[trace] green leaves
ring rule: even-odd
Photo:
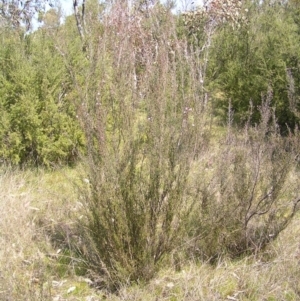
[[[251,102],[253,106],[253,111],[252,122],[256,124],[259,120],[259,116],[258,112],[262,99],[269,89],[273,90],[272,99],[272,103],[280,126],[283,132],[287,125],[293,128],[297,120],[296,116],[289,106],[290,101],[289,86],[287,78],[287,70],[293,70],[290,77],[294,78],[297,74],[299,55],[299,39],[298,30],[290,12],[284,6],[280,5],[270,6],[266,3],[252,5],[249,10],[248,19],[248,23],[237,29],[233,29],[228,26],[217,32],[212,49],[210,64],[210,72],[211,86],[225,93],[225,97],[221,102],[217,101],[216,107],[224,106],[224,117],[230,99],[235,115],[235,121],[239,123],[243,123],[247,121],[247,116]]]
[[[4,42],[1,46],[0,51],[1,76],[2,80],[0,86],[0,105],[1,109],[0,138],[1,143],[0,156],[6,161],[16,164],[32,163],[36,164],[49,165],[57,163],[71,163],[78,154],[79,149],[83,147],[83,136],[76,118],[75,110],[72,103],[66,99],[67,92],[67,76],[62,59],[53,50],[53,43],[45,38],[42,31],[39,31],[25,38],[18,37],[14,31],[2,36]]]

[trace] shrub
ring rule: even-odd
[[[1,80],[0,87],[0,106],[2,114],[0,125],[0,160],[15,164],[31,164],[48,166],[59,163],[73,163],[84,146],[84,139],[83,134],[76,119],[75,107],[66,97],[69,91],[67,74],[64,69],[63,61],[58,53],[53,51],[53,41],[45,39],[43,29],[25,37],[12,30],[1,32],[2,43],[0,49]]]
[[[210,106],[204,84],[209,45],[214,33],[215,23],[207,23],[206,45],[200,49],[192,46],[183,38],[179,39],[176,32],[176,18],[163,6],[157,5],[144,11],[132,13],[125,4],[116,3],[101,15],[102,27],[100,32],[92,19],[86,18],[85,47],[82,58],[75,65],[70,64],[79,101],[78,109],[87,140],[86,172],[88,176],[89,188],[79,190],[87,213],[80,221],[86,246],[84,255],[90,264],[90,268],[100,276],[99,284],[115,290],[124,282],[149,280],[169,254],[185,247],[190,254],[207,258],[216,258],[225,253],[235,256],[260,250],[283,230],[296,212],[298,200],[291,202],[294,191],[286,191],[290,173],[295,163],[294,146],[298,136],[290,135],[284,139],[280,136],[275,118],[271,108],[272,95],[271,89],[260,109],[261,121],[254,127],[250,126],[251,114],[244,131],[235,131],[232,126],[232,116],[230,111],[228,133],[220,141],[220,145],[210,148],[210,137],[214,129],[208,126]]]
[[[187,181],[192,160],[201,152],[206,129],[206,115],[198,69],[194,68],[196,63],[201,66],[196,56],[188,48],[186,43],[177,39],[176,35],[175,18],[168,9],[159,5],[150,10],[148,17],[137,11],[133,18],[122,14],[127,9],[118,4],[104,18],[105,30],[94,45],[91,40],[87,49],[90,60],[84,90],[88,92],[81,98],[81,118],[87,139],[87,155],[86,162],[90,188],[82,193],[87,212],[86,217],[82,222],[90,239],[87,256],[91,264],[91,268],[104,275],[109,287],[116,287],[121,283],[129,281],[141,281],[151,279],[162,261],[181,241],[184,222],[193,205],[187,197]]]
[[[260,111],[262,121],[254,127],[246,126],[243,130],[237,131],[229,127],[226,139],[220,141],[219,148],[210,160],[212,164],[204,181],[194,184],[200,186],[201,194],[197,209],[194,214],[191,224],[191,235],[195,243],[194,248],[202,257],[209,258],[213,260],[225,254],[235,257],[246,253],[253,254],[263,249],[268,243],[276,238],[280,232],[284,230],[298,210],[299,196],[294,182],[291,176],[295,171],[298,152],[297,148],[299,133],[291,134],[285,138],[281,137],[270,104],[270,96],[264,101]]]
[[[260,121],[259,106],[261,106],[261,95],[266,93],[271,85],[273,91],[272,106],[276,109],[275,114],[282,133],[287,134],[289,128],[295,128],[299,121],[297,99],[298,88],[297,84],[299,57],[298,52],[299,30],[293,18],[293,13],[287,9],[286,5],[280,2],[272,3],[268,1],[259,2],[245,1],[243,9],[247,11],[245,15],[247,21],[240,23],[240,27],[223,26],[217,33],[214,38],[211,49],[208,70],[210,80],[209,85],[213,88],[216,95],[216,112],[225,119],[229,100],[235,112],[234,119],[235,123],[243,126],[248,119],[248,105],[251,100],[253,104],[252,125]]]

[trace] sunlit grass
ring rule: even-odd
[[[272,243],[261,253],[237,260],[221,259],[213,266],[207,263],[189,259],[181,261],[179,270],[169,262],[162,266],[157,276],[147,284],[123,285],[117,295],[102,290],[97,290],[93,284],[90,275],[79,268],[83,262],[73,254],[71,250],[59,246],[65,238],[65,233],[56,233],[61,229],[68,229],[73,232],[75,218],[83,212],[73,183],[85,183],[82,178],[81,167],[72,169],[64,169],[52,171],[27,171],[13,170],[2,171],[0,178],[0,206],[1,210],[0,229],[0,240],[1,244],[0,253],[0,300],[100,300],[104,299],[117,301],[126,300],[249,300],[299,300],[299,282],[300,272],[298,263],[300,256],[298,236],[300,228],[298,215],[292,222],[279,236],[276,241]],[[56,245],[54,239],[59,239]]]

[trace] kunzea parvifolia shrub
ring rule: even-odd
[[[93,30],[95,21],[87,18],[85,23],[92,38],[87,38],[84,62],[79,74],[83,86],[77,91],[81,98],[79,111],[87,139],[87,152],[86,163],[89,182],[89,187],[81,192],[87,215],[82,220],[89,243],[87,258],[91,265],[91,269],[101,275],[103,280],[108,287],[115,288],[124,282],[149,280],[154,275],[164,258],[181,243],[185,221],[192,208],[193,202],[187,195],[187,182],[191,164],[202,148],[207,116],[205,109],[200,70],[201,64],[199,51],[196,57],[184,39],[179,40],[176,35],[176,18],[169,9],[159,4],[144,11],[131,12],[131,8],[123,3],[117,3],[102,15],[103,25],[102,30]],[[71,66],[74,70],[76,76],[76,66]]]
[[[227,136],[219,142],[219,146],[210,159],[210,165],[206,170],[206,174],[200,183],[195,181],[201,191],[198,205],[194,211],[188,232],[190,232],[191,243],[190,247],[194,254],[206,259],[214,260],[224,255],[235,257],[245,254],[252,254],[264,249],[267,244],[276,238],[292,219],[299,208],[298,204],[300,200],[297,189],[297,180],[295,176],[298,154],[298,146],[299,132],[295,132],[286,137],[280,136],[279,127],[275,121],[274,111],[270,106],[271,95],[270,90],[267,99],[263,100],[263,104],[260,108],[261,119],[260,123],[253,127],[248,125],[242,130],[237,130],[229,126]]]

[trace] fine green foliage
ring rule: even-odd
[[[74,161],[84,142],[83,135],[76,120],[74,105],[66,100],[66,95],[68,91],[68,81],[63,63],[55,49],[53,43],[48,40],[44,32],[40,31],[31,36],[20,36],[17,32],[9,31],[2,33],[2,42],[0,52],[1,75],[0,92],[1,119],[0,130],[0,139],[1,143],[0,156],[2,160],[16,164],[32,163],[39,165],[49,165],[57,163],[70,163]]]
[[[225,117],[229,101],[235,113],[233,118],[237,124],[244,124],[248,119],[249,110],[253,109],[252,124],[257,123],[260,117],[259,108],[263,97],[271,90],[273,95],[272,102],[278,123],[283,133],[287,133],[287,127],[294,128],[298,121],[298,100],[296,94],[299,88],[298,82],[299,48],[299,31],[292,14],[284,5],[276,2],[264,1],[261,3],[251,2],[244,6],[246,19],[242,21],[238,27],[233,27],[229,25],[225,25],[216,33],[211,52],[211,58],[209,66],[210,87],[224,93],[217,96],[216,111],[223,111],[223,118]]]

